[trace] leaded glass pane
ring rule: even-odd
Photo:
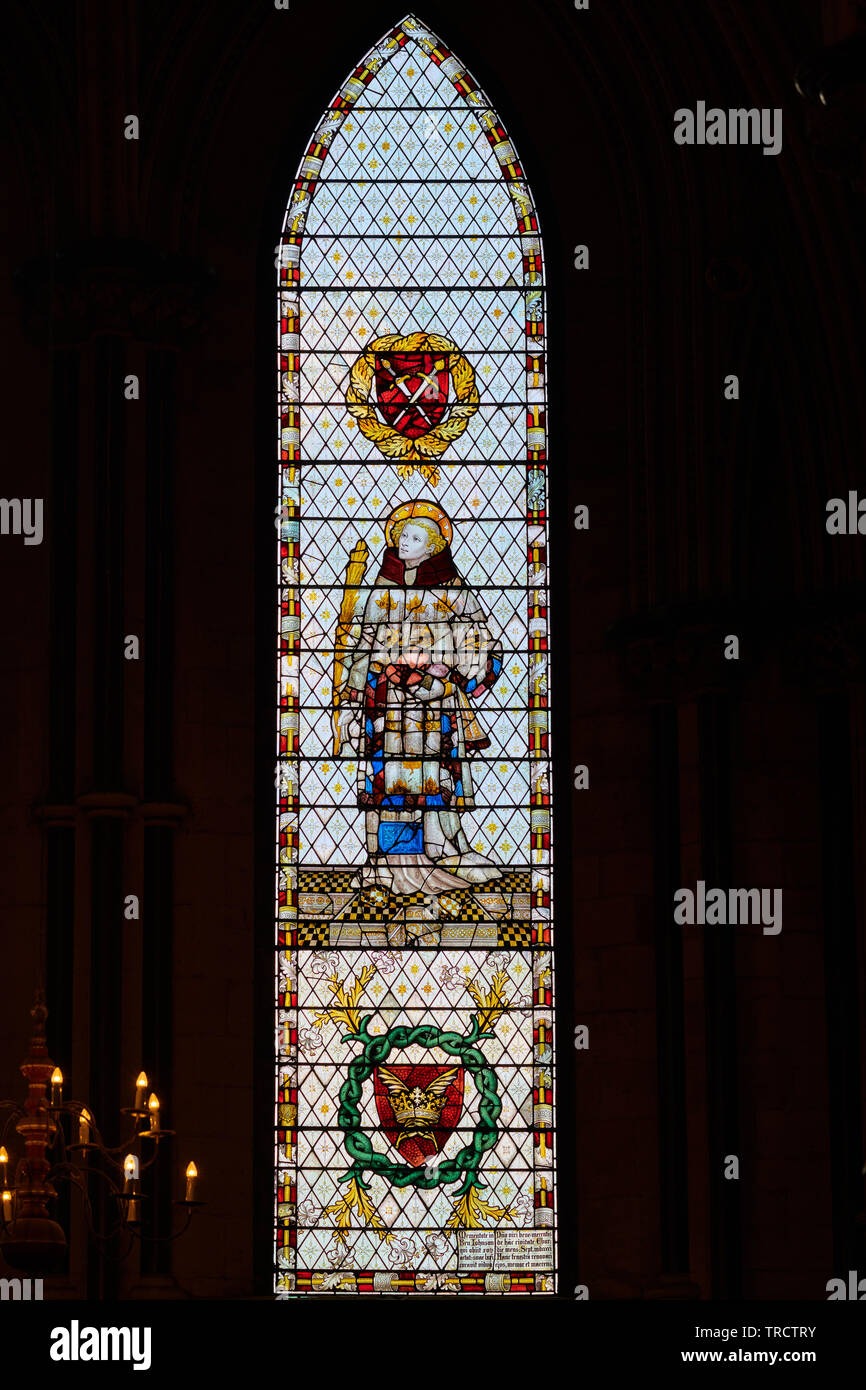
[[[410,15],[373,48],[335,96],[301,161],[282,232],[278,315],[279,570],[277,966],[276,1290],[281,1295],[326,1292],[550,1293],[556,1289],[553,1019],[544,281],[538,221],[519,160],[485,94],[441,41]]]

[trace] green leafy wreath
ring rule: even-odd
[[[354,1183],[353,1190],[367,1189],[363,1174],[368,1171],[381,1174],[400,1189],[409,1186],[428,1189],[465,1179],[454,1197],[459,1198],[484,1185],[478,1181],[478,1170],[483,1154],[495,1144],[497,1137],[497,1121],[502,1109],[495,1073],[476,1043],[496,1037],[492,1032],[481,1032],[477,1015],[473,1018],[469,1032],[463,1036],[428,1025],[412,1027],[397,1024],[381,1035],[370,1035],[367,1029],[373,1015],[368,1015],[361,1020],[357,1030],[343,1036],[343,1042],[357,1041],[363,1045],[363,1052],[348,1064],[348,1075],[339,1092],[338,1124],[343,1132],[346,1149],[355,1163],[338,1181]],[[471,1139],[453,1158],[419,1168],[390,1160],[386,1155],[374,1151],[370,1138],[362,1130],[359,1106],[363,1085],[377,1066],[384,1063],[392,1050],[410,1048],[414,1043],[428,1048],[437,1047],[460,1060],[473,1079],[479,1094],[479,1117]]]

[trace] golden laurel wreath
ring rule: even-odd
[[[347,407],[364,435],[388,458],[398,460],[397,471],[400,477],[408,478],[416,468],[434,486],[438,483],[439,471],[433,462],[466,428],[470,417],[477,411],[480,399],[472,366],[452,342],[442,335],[418,332],[407,335],[389,334],[376,338],[353,364],[346,399]],[[378,419],[369,398],[375,375],[375,355],[386,351],[448,353],[450,374],[457,400],[446,419],[413,441]]]

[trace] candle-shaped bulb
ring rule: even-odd
[[[134,1110],[138,1112],[142,1112],[144,1101],[144,1094],[148,1085],[148,1079],[146,1073],[142,1070],[137,1077],[135,1085],[136,1085]]]
[[[5,1168],[9,1161],[8,1154],[5,1146],[0,1146],[0,1166],[5,1172]],[[4,1175],[0,1173],[0,1181],[5,1188],[5,1182],[3,1179]]]
[[[198,1174],[196,1164],[191,1161],[188,1165],[186,1171],[186,1182],[185,1201],[190,1202],[194,1200],[195,1187]]]
[[[151,1093],[148,1102],[148,1109],[150,1117],[150,1126],[151,1130],[159,1130],[159,1101],[156,1093]]]
[[[123,1192],[130,1195],[130,1199],[126,1204],[126,1222],[136,1224],[139,1220],[139,1200],[137,1196],[139,1172],[139,1162],[137,1157],[131,1153],[126,1156],[124,1163],[124,1183]]]
[[[88,1144],[90,1141],[90,1128],[92,1121],[92,1117],[86,1106],[81,1111],[79,1117],[79,1144]]]
[[[13,1206],[13,1199],[11,1191],[5,1188],[2,1192],[2,1220],[7,1223],[11,1218]]]
[[[60,1106],[62,1099],[63,1074],[59,1067],[55,1067],[50,1079],[51,1089],[51,1102],[52,1106]]]

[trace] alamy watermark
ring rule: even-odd
[[[846,498],[837,497],[829,499],[826,505],[827,514],[825,524],[827,533],[831,535],[866,535],[866,497],[859,497],[857,491],[850,489]]]
[[[0,498],[0,535],[24,535],[24,545],[40,545],[43,539],[43,499],[34,499]]]
[[[43,1301],[43,1278],[27,1278],[11,1277],[9,1278],[0,1278],[0,1301]]]
[[[147,1370],[151,1367],[152,1331],[151,1327],[110,1327],[80,1326],[78,1319],[73,1319],[69,1326],[58,1326],[52,1329],[49,1356],[54,1361],[122,1361],[131,1363],[134,1371]]]
[[[782,150],[783,108],[739,108],[725,109],[707,106],[706,101],[698,101],[695,110],[680,107],[674,114],[674,139],[678,145],[763,145],[763,154],[777,156]]]
[[[695,892],[687,888],[677,889],[674,894],[674,921],[681,925],[763,925],[763,935],[778,935],[782,929],[782,889],[711,888],[707,890],[705,881],[698,879]]]
[[[846,1279],[839,1277],[831,1278],[825,1285],[829,1301],[866,1301],[866,1278],[861,1278],[857,1270],[848,1270]]]

